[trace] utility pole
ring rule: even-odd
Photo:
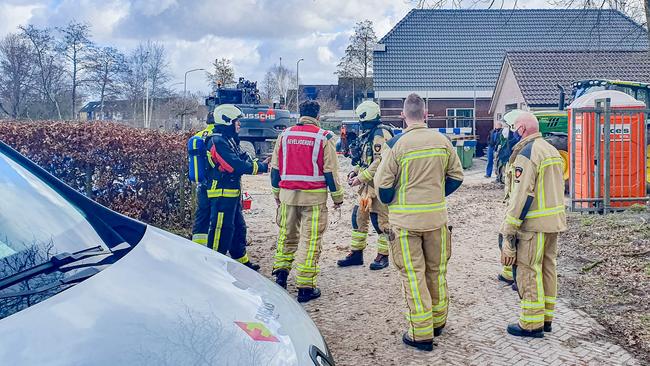
[[[185,112],[185,105],[187,97],[186,98],[187,90],[187,75],[190,73],[197,71],[205,71],[205,69],[201,68],[195,68],[197,69],[192,69],[185,72],[184,79],[183,103],[183,105],[184,109],[181,115],[181,125],[184,132],[185,130],[185,122],[184,118]]]
[[[302,58],[298,60],[296,64],[296,111],[298,116],[300,115],[299,108],[299,65],[301,61],[305,61]]]

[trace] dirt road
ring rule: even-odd
[[[406,308],[397,273],[393,266],[378,272],[367,269],[375,254],[376,235],[369,236],[370,247],[365,251],[366,267],[338,268],[335,263],[349,251],[350,230],[349,215],[356,199],[348,188],[342,216],[338,221],[330,210],[330,226],[324,239],[319,286],[323,293],[322,297],[305,305],[326,339],[338,365],[425,365],[440,364],[463,365],[641,365],[634,356],[607,338],[602,327],[584,313],[570,309],[562,298],[558,302],[554,332],[543,339],[520,339],[506,335],[505,326],[517,319],[518,295],[495,280],[499,269],[496,236],[502,213],[501,201],[502,189],[483,177],[484,162],[475,159],[475,167],[466,172],[465,184],[449,199],[450,224],[454,226],[453,246],[448,275],[449,291],[451,301],[447,326],[442,336],[436,339],[437,347],[429,353],[408,349],[400,341],[407,324],[403,315]],[[278,230],[275,224],[275,204],[271,195],[267,175],[245,180],[247,189],[254,197],[253,208],[246,216],[252,241],[249,252],[262,266],[261,273],[270,277],[276,237]],[[295,288],[290,284],[289,291],[295,295]]]

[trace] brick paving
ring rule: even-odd
[[[563,299],[558,299],[553,331],[542,339],[523,339],[507,335],[505,328],[509,322],[516,322],[519,305],[517,293],[498,282],[495,277],[499,270],[496,236],[502,214],[501,191],[496,185],[486,184],[481,171],[474,168],[467,177],[465,185],[449,199],[450,223],[454,228],[448,278],[451,303],[447,325],[442,336],[435,339],[436,346],[433,352],[422,352],[408,348],[401,343],[401,336],[406,328],[404,299],[395,268],[391,266],[378,272],[368,270],[367,266],[375,256],[375,248],[368,248],[365,252],[366,267],[336,268],[336,261],[347,253],[350,235],[348,217],[353,201],[351,189],[347,194],[342,218],[335,223],[333,218],[325,238],[319,285],[323,292],[322,298],[308,303],[305,307],[319,327],[339,365],[581,365],[642,365],[635,356],[616,344],[599,324],[583,312],[569,307]],[[277,229],[269,223],[275,215],[273,202],[264,195],[265,191],[259,191],[260,195],[247,218],[250,232],[256,232],[261,226],[266,228],[255,235],[250,253],[262,263],[264,274],[270,276],[271,258]],[[369,240],[373,244],[376,238],[372,234]]]

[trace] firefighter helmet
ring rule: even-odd
[[[214,123],[217,125],[223,125],[227,126],[232,125],[233,121],[241,118],[243,115],[241,110],[235,106],[231,104],[224,104],[216,107],[213,113],[214,119]]]
[[[356,109],[356,113],[358,116],[360,122],[373,121],[380,119],[380,108],[378,104],[372,101],[363,101]]]
[[[510,111],[503,116],[503,120],[506,126],[511,129],[514,129],[515,123],[517,119],[517,117],[523,113],[525,112],[522,110],[516,109]]]

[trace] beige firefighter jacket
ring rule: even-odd
[[[272,187],[273,193],[281,202],[289,205],[302,206],[310,206],[322,204],[327,202],[327,189],[311,190],[294,190]],[[340,183],[338,158],[336,152],[336,138],[330,138],[325,143],[323,150],[323,172],[326,176],[331,175],[332,183],[336,188],[335,190],[329,190],[334,203],[338,204],[343,202],[343,190]],[[279,151],[281,144],[276,143],[272,155],[271,164],[272,174],[272,180],[274,175],[273,170],[279,171]],[[311,124],[320,127],[319,120],[309,117],[301,117],[298,124]],[[291,157],[292,159],[311,159],[311,156],[299,157],[301,156]]]
[[[526,137],[516,144],[509,161],[506,182],[506,196],[507,208],[505,217],[501,227],[501,233],[505,236],[511,238],[524,232],[558,233],[567,230],[564,197],[564,162],[557,150],[541,137],[540,132]],[[511,246],[511,251],[506,250],[506,254],[510,254],[514,251]]]
[[[422,123],[410,126],[401,134],[388,141],[373,182],[380,200],[389,205],[389,224],[412,231],[432,231],[446,225],[448,220],[445,196],[454,191],[463,181],[463,172],[458,155],[449,140],[443,135]]]

